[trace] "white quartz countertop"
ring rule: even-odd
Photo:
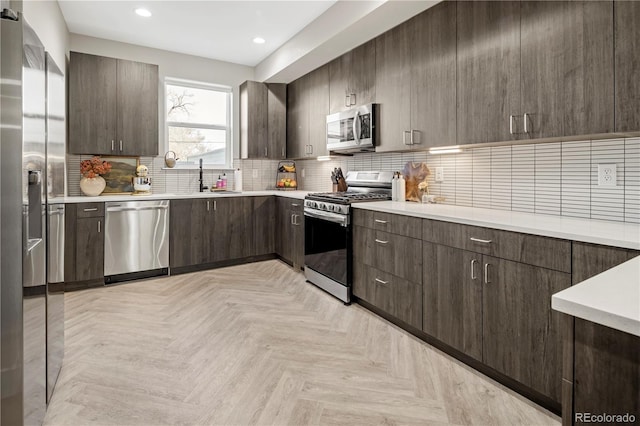
[[[552,308],[557,311],[638,336],[640,336],[640,255],[626,262],[560,292],[552,296]]]
[[[485,227],[517,232],[597,244],[640,250],[640,225],[626,222],[613,222],[590,219],[585,219],[498,210],[439,204],[426,204],[407,202],[378,201],[353,204],[354,208],[383,212]]]
[[[180,194],[162,193],[147,195],[133,195],[129,194],[117,195],[103,195],[95,197],[79,196],[57,198],[49,201],[51,203],[78,203],[101,202],[111,202],[157,200],[186,199],[195,198],[218,198],[229,197],[252,196],[264,196],[273,195],[294,198],[302,200],[309,192],[298,190],[293,191],[279,190],[264,190],[262,191],[245,191],[241,192],[227,191],[220,191],[214,192],[208,191],[201,193],[197,192],[185,194]]]

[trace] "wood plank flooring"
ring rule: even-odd
[[[168,424],[219,425],[392,424],[560,425],[558,418],[357,305],[347,306],[306,282],[303,275],[275,260],[66,294],[66,349],[63,367],[44,425],[155,425]]]

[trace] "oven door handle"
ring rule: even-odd
[[[349,225],[349,216],[347,215],[338,214],[334,213],[315,210],[313,209],[305,208],[304,215],[308,217],[324,220],[331,222],[340,224],[341,226],[346,227]]]
[[[354,118],[353,124],[353,128],[354,140],[357,146],[360,144],[360,132],[361,130],[359,120],[360,112],[356,111]]]

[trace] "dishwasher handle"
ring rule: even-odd
[[[159,210],[166,210],[170,207],[168,205],[164,206],[155,206],[133,207],[125,207],[117,205],[112,205],[114,206],[108,206],[107,208],[107,212],[113,212],[136,211]]]

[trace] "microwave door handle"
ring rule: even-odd
[[[353,125],[354,140],[357,145],[361,144],[360,143],[360,135],[359,135],[361,128],[360,130],[359,120],[360,112],[356,111],[354,118]]]

